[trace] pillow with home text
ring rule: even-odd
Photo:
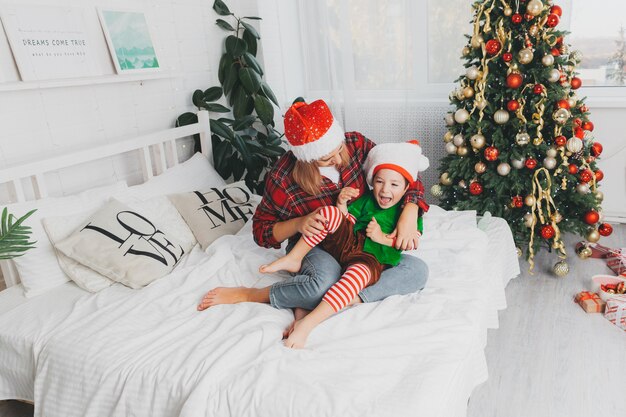
[[[166,234],[157,223],[140,212],[112,198],[109,203],[95,213],[72,234],[55,245],[56,249],[77,262],[115,281],[136,289],[147,285],[153,281],[166,275],[173,269],[186,252],[182,244],[170,234]]]
[[[185,221],[204,250],[215,240],[224,235],[237,233],[253,215],[261,197],[252,193],[246,186],[244,180],[233,184],[205,189],[206,190],[170,195],[169,197]]]

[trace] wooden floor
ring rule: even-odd
[[[489,373],[489,380],[475,389],[469,401],[468,417],[583,417],[596,416],[617,417],[626,416],[626,402],[623,397],[626,384],[626,332],[612,325],[599,314],[586,314],[572,299],[577,292],[590,289],[589,280],[592,275],[610,272],[603,260],[591,259],[583,261],[573,255],[573,246],[579,239],[568,235],[566,239],[571,273],[565,278],[557,278],[550,272],[555,256],[543,253],[539,256],[535,276],[527,273],[527,264],[523,263],[521,276],[510,282],[506,289],[508,308],[500,313],[500,329],[490,330],[486,351]],[[34,413],[31,405],[10,401],[0,401],[0,417],[31,417]],[[626,225],[618,225],[612,236],[602,239],[602,244],[612,247],[626,247]]]

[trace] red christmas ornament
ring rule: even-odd
[[[506,53],[503,53],[502,58],[504,62],[510,62],[513,58],[513,57],[512,53],[508,52],[504,52]]]
[[[599,214],[595,210],[591,210],[584,215],[584,220],[586,224],[592,225],[596,224],[599,220]]]
[[[524,13],[524,18],[528,21],[530,21],[534,19],[534,16],[528,13],[526,13],[525,15]]]
[[[574,126],[577,127],[581,127],[582,125],[582,120],[579,118],[574,118],[573,121]]]
[[[555,236],[555,232],[554,228],[551,225],[547,224],[541,227],[540,233],[543,239],[550,239],[554,237]]]
[[[551,54],[556,57],[560,56],[560,50],[557,48],[552,48],[551,50]]]
[[[585,130],[592,131],[594,130],[594,125],[591,121],[587,121],[582,124],[582,128]]]
[[[573,89],[577,89],[581,87],[582,85],[582,81],[581,79],[577,77],[573,77],[570,81],[571,88]]]
[[[559,36],[556,41],[557,45],[562,45],[564,38],[561,36]]]
[[[546,22],[546,26],[551,28],[557,26],[559,22],[559,16],[553,13],[552,13],[548,15]]]
[[[589,110],[588,106],[584,105],[581,105],[580,107],[580,111],[584,113],[587,113]]]
[[[574,129],[574,133],[576,137],[580,139],[584,139],[585,134],[583,129],[580,127],[575,127]]]
[[[598,169],[598,170],[595,171],[595,176],[596,182],[597,182],[601,181],[604,177],[603,171],[602,171]]]
[[[562,17],[562,9],[560,6],[556,5],[555,5],[550,8],[550,13],[553,14],[558,15],[556,16]]]
[[[599,156],[602,152],[603,150],[603,146],[598,142],[594,142],[591,147],[591,154],[595,157]]]
[[[513,24],[520,24],[522,21],[522,15],[518,13],[516,13],[511,16],[511,20]]]
[[[561,108],[569,110],[570,108],[570,106],[568,100],[563,99],[561,100],[560,100],[556,103],[557,107],[557,108]]]
[[[476,182],[472,182],[469,187],[470,194],[474,195],[478,195],[482,193],[483,191],[483,187],[480,183]]]
[[[570,174],[574,175],[578,173],[579,171],[579,170],[578,166],[572,163],[568,165],[568,170]]]
[[[518,73],[512,73],[507,76],[506,80],[506,84],[508,88],[516,89],[520,87],[522,85],[523,79],[522,75]]]
[[[566,137],[561,135],[562,136],[557,136],[555,139],[555,144],[560,147],[561,146],[565,146],[566,142],[567,142],[567,138]]]
[[[517,100],[513,99],[507,102],[507,110],[512,112],[518,110],[520,106],[519,102]]]
[[[594,160],[595,162],[595,157],[592,156],[588,156],[586,159],[587,163],[589,164],[593,162]]]
[[[611,225],[607,223],[603,223],[599,225],[598,230],[599,234],[606,237],[607,236],[611,235],[613,231],[613,229]]]
[[[580,173],[580,181],[583,183],[587,183],[591,181],[594,177],[594,175],[592,171],[588,169],[586,169]]]
[[[522,208],[524,204],[523,199],[521,196],[517,195],[512,197],[512,201],[511,206],[515,208]]]
[[[535,84],[533,88],[533,92],[538,95],[542,93],[543,91],[543,86],[540,84]]]
[[[499,154],[499,150],[496,147],[490,146],[485,149],[484,154],[486,160],[489,161],[494,161],[498,158]]]
[[[537,164],[537,160],[536,160],[533,158],[528,158],[527,160],[526,158],[525,164],[526,168],[531,169],[531,170],[536,168]]]
[[[491,39],[486,42],[485,47],[487,53],[492,56],[497,54],[500,51],[501,47],[501,42],[496,39]]]

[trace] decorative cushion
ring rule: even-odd
[[[215,240],[224,235],[237,233],[252,216],[262,197],[252,193],[246,186],[244,180],[236,183],[220,187],[212,187],[204,190],[170,195],[170,199],[176,207],[204,250]]]
[[[142,287],[171,272],[189,248],[184,248],[180,242],[172,236],[165,233],[163,228],[140,212],[112,198],[109,203],[92,215],[89,220],[67,238],[56,244],[56,249],[72,259],[115,281],[136,289]]]
[[[133,198],[126,198],[123,202],[129,205],[132,209],[140,212],[151,219],[158,219],[166,235],[172,236],[181,243],[186,252],[197,243],[192,233],[176,209],[166,196],[162,196],[143,201],[139,201]],[[115,281],[76,261],[57,250],[57,257],[62,270],[80,287],[91,292],[97,292],[112,285]],[[80,214],[69,216],[49,217],[42,220],[45,229],[49,239],[54,246],[68,237],[82,225],[87,223],[93,212],[84,212]]]

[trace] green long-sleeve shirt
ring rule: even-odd
[[[354,232],[364,231],[371,220],[373,216],[380,226],[383,233],[390,234],[396,227],[399,218],[402,211],[401,202],[389,208],[385,209],[380,208],[371,192],[367,192],[348,206],[348,211],[356,218],[356,222],[354,226]],[[401,258],[401,251],[391,247],[374,242],[369,238],[366,237],[363,250],[375,256],[381,264],[385,264],[394,266],[398,264]],[[417,227],[421,234],[423,230],[423,225],[422,216],[418,217]]]

